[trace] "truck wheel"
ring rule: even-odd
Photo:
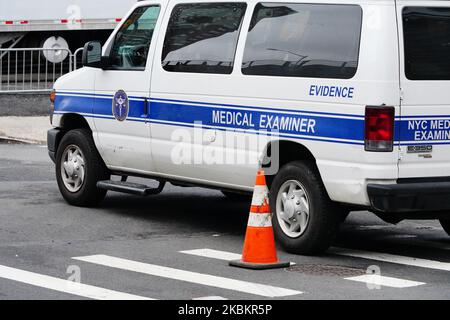
[[[285,250],[291,253],[309,255],[321,253],[328,249],[335,237],[342,219],[342,209],[330,200],[315,166],[312,162],[304,161],[296,161],[283,166],[274,179],[270,191],[270,205],[274,215],[272,220],[276,238]]]
[[[58,147],[56,158],[56,174],[58,186],[61,193],[64,198],[69,204],[82,207],[94,206],[104,199],[106,191],[98,189],[96,185],[98,181],[110,179],[110,175],[99,154],[96,148],[90,131],[86,129],[76,129],[65,134]]]
[[[442,219],[440,221],[441,225],[446,233],[449,235],[450,235],[450,220]]]

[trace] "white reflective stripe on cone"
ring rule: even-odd
[[[271,214],[269,213],[250,213],[248,224],[249,227],[272,227],[272,222]]]
[[[269,191],[268,190],[267,186],[257,186],[259,185],[255,186],[252,201],[252,206],[259,206],[263,205],[265,200],[268,196]]]

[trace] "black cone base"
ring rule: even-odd
[[[234,260],[229,262],[229,265],[235,267],[244,268],[254,270],[263,270],[272,269],[285,268],[290,267],[290,262],[282,262],[274,263],[262,264],[250,263],[244,262],[240,260]]]

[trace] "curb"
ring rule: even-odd
[[[33,140],[22,139],[6,136],[0,136],[0,143],[3,142],[9,144],[26,144],[41,145],[45,145],[46,143],[45,141]]]

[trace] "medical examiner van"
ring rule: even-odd
[[[274,230],[279,243],[289,252],[312,254],[326,250],[332,242],[340,224],[350,211],[369,210],[388,222],[396,223],[404,219],[439,219],[446,232],[450,234],[450,1],[390,0],[269,0],[219,0],[156,0],[140,2],[132,8],[103,47],[96,40],[85,45],[84,67],[59,79],[54,86],[52,123],[54,128],[48,132],[48,151],[56,164],[57,183],[63,196],[71,205],[86,206],[98,204],[109,190],[144,195],[160,193],[166,182],[179,186],[202,186],[221,190],[229,198],[245,197],[252,192],[257,170],[264,167],[269,187]],[[157,188],[130,182],[127,177],[142,177],[160,181]]]

